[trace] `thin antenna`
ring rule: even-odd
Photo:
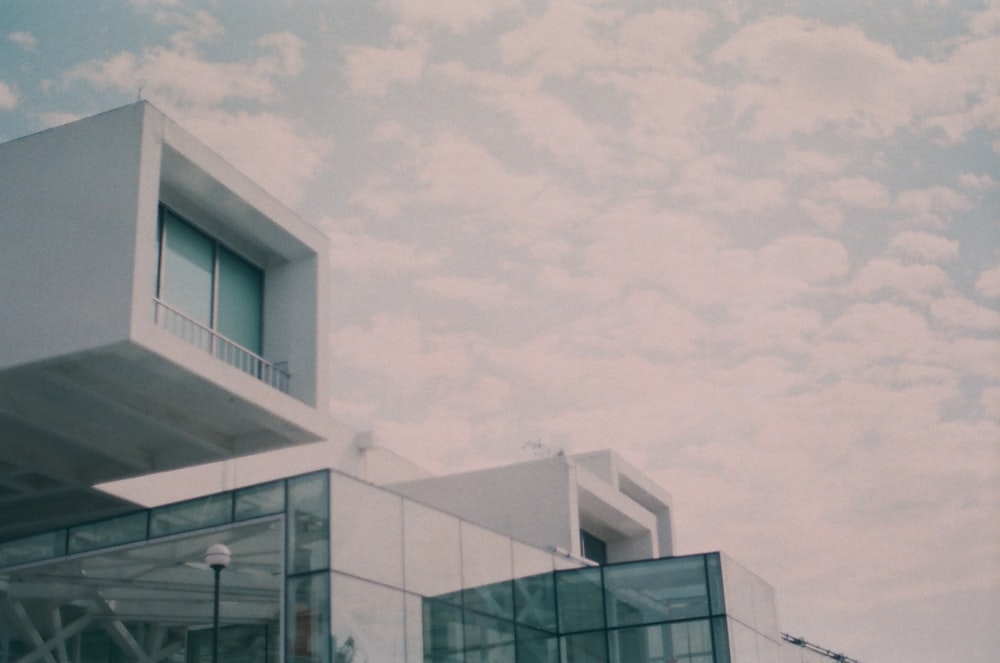
[[[141,101],[143,100],[142,95],[143,87],[141,84],[138,88],[137,95],[137,101]]]

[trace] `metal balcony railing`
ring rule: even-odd
[[[288,393],[290,375],[282,365],[270,363],[255,353],[185,315],[154,297],[154,321],[156,325],[168,331],[211,354],[225,362],[283,392]]]

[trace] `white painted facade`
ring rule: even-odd
[[[14,460],[0,512],[41,491],[66,497],[99,482],[181,467],[348,434],[324,411],[327,400],[327,239],[145,101],[0,145],[0,344],[0,457]],[[188,222],[264,270],[261,358],[291,374],[284,392],[187,340],[154,319],[158,264],[158,215],[161,202],[184,215]]]

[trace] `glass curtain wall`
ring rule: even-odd
[[[455,662],[568,663],[730,663],[719,554],[661,559],[543,573],[427,599],[423,603],[425,663]]]

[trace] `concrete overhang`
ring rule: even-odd
[[[321,439],[332,423],[319,411],[176,338],[178,352],[192,353],[192,358],[180,364],[136,343],[122,343],[96,350],[0,371],[0,537],[20,522],[27,523],[53,499],[108,481],[207,463]],[[176,340],[164,331],[165,344]],[[72,500],[64,500],[66,509],[73,509]]]

